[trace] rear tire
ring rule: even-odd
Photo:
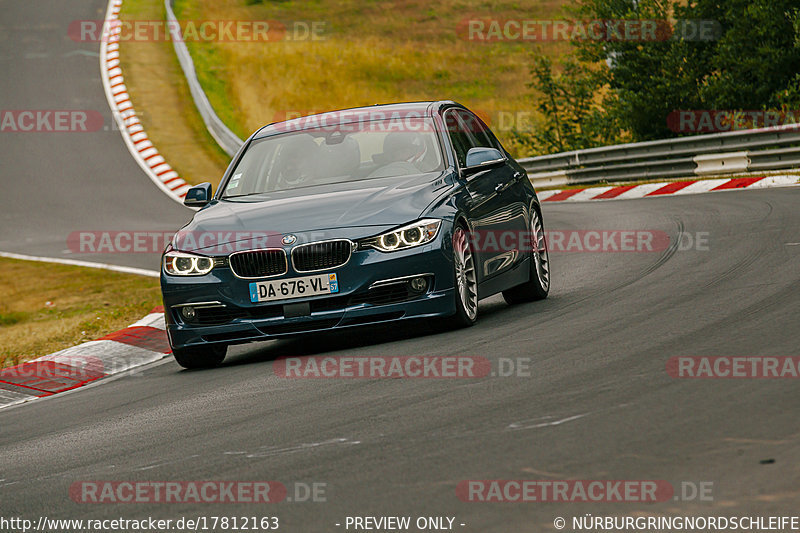
[[[193,369],[212,368],[218,366],[226,358],[227,346],[224,345],[220,346],[214,345],[212,346],[202,346],[187,348],[173,349],[173,356],[180,366],[187,369]]]
[[[533,208],[531,218],[531,241],[530,264],[530,278],[528,282],[503,291],[503,297],[508,304],[514,304],[541,300],[547,298],[550,286],[550,268],[549,257],[542,218],[538,209]]]

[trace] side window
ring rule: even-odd
[[[493,138],[487,127],[483,123],[477,116],[465,110],[458,110],[457,112],[461,120],[472,138],[470,147],[476,147],[499,148]]]
[[[444,118],[447,132],[454,149],[458,165],[462,168],[466,166],[466,156],[467,152],[472,146],[472,142],[464,126],[457,117],[456,110],[449,110],[445,112]]]

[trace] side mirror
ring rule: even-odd
[[[212,195],[212,184],[206,182],[192,187],[187,192],[184,201],[184,205],[188,207],[203,207],[211,201]]]
[[[468,173],[473,173],[505,162],[506,158],[498,149],[483,147],[470,148],[466,156],[466,167],[464,170]]]

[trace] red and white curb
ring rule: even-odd
[[[776,175],[769,176],[679,181],[618,186],[612,186],[543,191],[537,193],[541,202],[570,202],[627,199],[701,193],[728,190],[752,189],[798,185],[799,175]]]
[[[124,372],[166,357],[171,351],[167,338],[163,308],[158,307],[139,321],[126,328],[95,340],[62,350],[16,366],[0,370],[0,409],[78,388],[103,378]]]
[[[152,181],[172,199],[182,204],[184,196],[190,187],[166,161],[160,154],[148,137],[134,109],[124,81],[120,66],[119,43],[121,26],[113,23],[119,20],[119,14],[123,0],[110,0],[106,13],[103,36],[101,40],[100,56],[102,81],[109,105],[125,142],[133,157]]]

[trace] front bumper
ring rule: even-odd
[[[443,230],[432,243],[417,248],[387,253],[371,249],[354,251],[349,262],[343,266],[325,271],[338,274],[339,292],[333,295],[298,298],[270,303],[250,303],[249,284],[254,280],[237,278],[228,267],[217,267],[206,276],[182,277],[160,274],[169,341],[174,349],[213,344],[235,344],[288,336],[309,332],[337,329],[414,318],[448,316],[455,312],[452,251],[441,243],[449,242]],[[206,324],[191,323],[180,314],[180,307],[189,304],[201,304],[215,301],[225,307],[224,323]],[[373,284],[423,274],[429,281],[425,291],[402,298],[398,291],[377,291]],[[310,312],[304,316],[285,316],[284,305],[308,302]],[[288,273],[275,279],[289,279],[308,275],[294,272],[290,264]]]

